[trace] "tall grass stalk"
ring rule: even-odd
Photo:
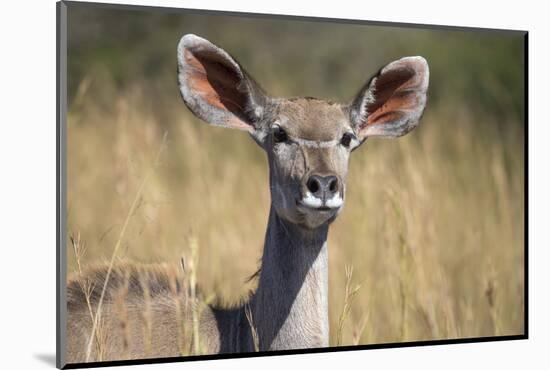
[[[92,329],[88,343],[86,353],[86,362],[89,362],[92,350],[92,344],[95,337],[98,324],[100,320],[103,301],[114,263],[117,258],[117,253],[120,247],[131,217],[134,212],[149,177],[153,174],[154,170],[160,159],[161,154],[165,146],[166,142],[167,133],[165,133],[160,147],[154,159],[153,164],[142,180],[129,210],[126,216],[118,238],[112,253],[105,279],[102,289],[95,316],[93,322]]]
[[[198,253],[198,240],[193,237],[189,240],[189,245],[191,254],[190,259],[188,264],[189,268],[189,292],[190,290],[189,298],[191,302],[192,314],[192,318],[193,338],[192,342],[194,354],[200,354],[201,352],[199,326],[200,314],[199,310],[201,309],[200,304],[197,298],[197,270],[199,254]]]
[[[260,348],[259,347],[259,338],[256,327],[254,323],[253,316],[252,312],[248,303],[245,306],[245,315],[249,324],[251,331],[253,342],[255,352],[259,352]]]
[[[75,235],[71,235],[70,238],[73,249],[78,270],[79,279],[80,285],[81,290],[83,291],[91,321],[94,322],[95,318],[91,302],[91,293],[94,288],[89,280],[85,276],[83,272],[82,263],[86,250],[86,247],[84,243],[81,239],[80,232]],[[101,360],[102,356],[101,354],[104,352],[103,343],[99,339],[103,335],[98,335],[95,337],[96,351],[98,354],[98,359]]]
[[[342,343],[342,340],[344,324],[346,319],[349,315],[352,307],[352,304],[355,298],[361,287],[361,283],[353,287],[352,288],[353,267],[345,265],[345,269],[346,281],[345,286],[344,305],[338,321],[337,338],[337,344],[339,347]]]

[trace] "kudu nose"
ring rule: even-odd
[[[327,176],[311,175],[308,179],[306,183],[306,188],[310,191],[312,195],[324,201],[333,197],[339,190],[339,182],[337,177],[332,175],[331,176]]]

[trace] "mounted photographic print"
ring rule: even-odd
[[[527,338],[526,223],[526,68],[527,32],[402,24],[60,1],[58,9],[58,368],[271,355]]]

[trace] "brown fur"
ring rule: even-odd
[[[97,339],[93,343],[90,361],[103,361],[160,357],[173,357],[190,353],[192,342],[192,305],[198,303],[190,301],[185,277],[175,266],[165,265],[143,265],[126,263],[114,267],[111,272],[102,305],[100,324],[96,333]],[[70,278],[67,288],[68,328],[68,339],[66,358],[68,363],[84,362],[93,322],[87,304],[86,292],[88,291],[92,310],[95,314],[108,270],[108,266],[98,266],[83,273],[83,277],[75,276]],[[201,340],[203,353],[216,353],[219,347],[218,335],[211,307],[201,307],[200,329],[203,334]],[[149,330],[150,343],[146,342],[147,336],[144,330]],[[177,327],[187,331],[178,333]],[[145,292],[150,296],[148,302]]]

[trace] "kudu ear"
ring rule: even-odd
[[[262,115],[266,99],[265,95],[261,89],[229,54],[209,41],[192,34],[187,34],[182,37],[178,45],[177,53],[178,63],[178,80],[181,94],[186,105],[196,116],[209,123],[214,125],[245,130],[254,135],[258,122]]]
[[[383,68],[369,80],[354,100],[351,106],[350,117],[358,136],[362,140],[372,136],[397,137],[404,135],[416,127],[423,112],[426,104],[429,79],[429,69],[427,61],[423,57],[418,56],[414,57],[406,57],[393,62]]]

